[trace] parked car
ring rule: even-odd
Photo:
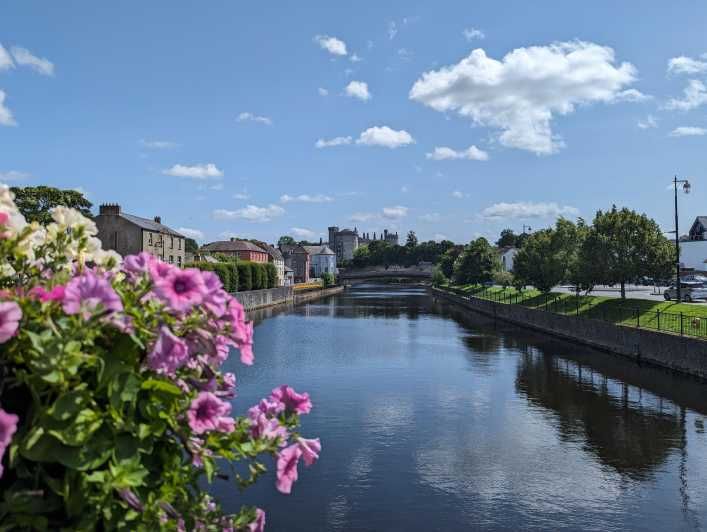
[[[690,302],[700,300],[707,300],[707,287],[702,282],[696,281],[681,281],[680,285],[682,302]],[[672,283],[664,292],[664,298],[669,301],[677,298],[677,293],[676,284]]]

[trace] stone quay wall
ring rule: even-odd
[[[243,292],[231,293],[243,306],[246,311],[269,307],[282,304],[289,303],[297,304],[317,299],[338,293],[344,290],[344,286],[339,286],[326,289],[321,289],[295,293],[293,286],[286,286],[269,289],[257,290]]]

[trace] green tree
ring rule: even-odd
[[[493,279],[494,283],[503,287],[504,288],[511,286],[514,282],[514,277],[512,273],[507,271],[499,270],[493,274]]]
[[[278,247],[281,247],[285,245],[295,245],[296,243],[295,239],[293,237],[286,235],[284,235],[279,238],[278,243]]]
[[[614,205],[611,210],[606,212],[598,211],[585,241],[582,251],[582,260],[591,265],[590,273],[595,283],[620,284],[622,298],[626,297],[625,285],[643,276],[663,277],[669,274],[674,251],[670,242],[663,234],[658,224],[647,216],[625,208],[620,210]]]
[[[433,286],[441,286],[445,284],[448,280],[442,272],[439,266],[436,266],[433,270],[432,278],[432,282]]]
[[[197,252],[199,247],[197,241],[192,238],[186,238],[185,241],[185,251],[188,253],[195,253]]]
[[[86,199],[81,192],[74,190],[59,189],[45,186],[35,187],[13,187],[9,189],[15,194],[15,202],[19,210],[28,222],[36,221],[45,226],[52,222],[50,210],[55,207],[60,206],[70,207],[77,210],[86,217],[92,217],[91,211],[92,203]]]
[[[453,275],[454,264],[457,259],[463,250],[463,246],[455,246],[448,249],[443,253],[439,259],[438,265],[442,273],[447,279],[451,279]]]
[[[457,284],[462,284],[479,283],[491,281],[494,273],[500,269],[500,263],[496,251],[485,238],[479,238],[465,247],[463,251],[454,263],[454,279]]]
[[[322,284],[322,288],[327,288],[332,286],[336,283],[335,278],[333,274],[328,272],[326,272],[321,274]]]
[[[517,246],[517,242],[518,238],[512,229],[505,229],[500,232],[500,237],[495,244],[499,247]]]
[[[369,265],[370,253],[369,246],[360,246],[354,251],[353,258],[353,265],[356,267],[361,268],[365,267]]]
[[[407,235],[406,242],[406,247],[411,248],[415,248],[418,244],[418,239],[415,232],[411,230],[410,230]]]

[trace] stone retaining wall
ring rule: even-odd
[[[603,321],[579,317],[560,315],[519,305],[499,303],[482,299],[464,297],[432,287],[433,295],[455,303],[488,316],[613,353],[629,357],[640,362],[644,362],[707,379],[707,341],[694,338],[661,332],[617,325]]]
[[[295,294],[293,286],[286,286],[277,288],[231,293],[243,306],[246,311],[249,311],[281,304],[293,302],[296,304],[324,297],[338,293],[344,290],[343,286],[334,287],[321,290],[313,290]]]

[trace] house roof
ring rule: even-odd
[[[305,248],[299,245],[285,244],[280,247],[283,254],[290,254],[294,253],[301,254],[308,254]]]
[[[252,251],[255,252],[267,253],[265,250],[256,245],[251,242],[239,240],[229,240],[225,241],[218,241],[203,245],[201,251],[218,252]]]
[[[327,245],[317,245],[315,246],[301,246],[306,250],[309,255],[336,255]]]
[[[704,227],[707,228],[707,216],[697,216],[695,222],[693,223],[693,227],[698,223]]]
[[[164,233],[183,238],[187,238],[185,236],[167,226],[150,219],[144,218],[121,212],[118,216],[142,228],[150,231]]]
[[[272,246],[268,245],[265,249],[270,256],[273,260],[284,260],[283,257],[282,253],[276,248]]]

